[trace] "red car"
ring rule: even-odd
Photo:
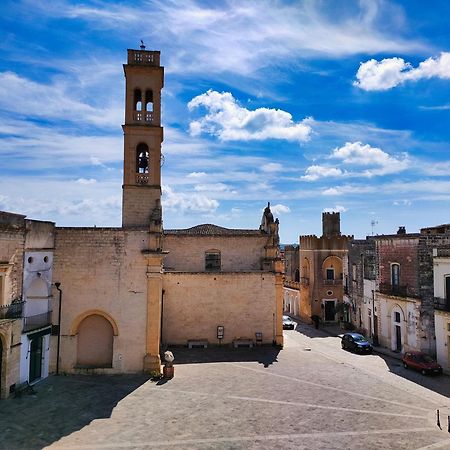
[[[414,352],[406,352],[403,357],[403,365],[406,369],[411,368],[420,371],[423,375],[432,374],[442,374],[442,367],[426,353],[416,351]]]

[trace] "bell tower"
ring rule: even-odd
[[[160,66],[160,51],[146,51],[142,44],[140,50],[129,49],[127,62],[124,66],[126,85],[125,114],[125,122],[123,126],[124,138],[123,195],[122,208],[122,227],[149,227],[156,217],[150,217],[161,213],[161,147],[163,139],[163,129],[161,125],[161,91],[163,87],[164,68]]]

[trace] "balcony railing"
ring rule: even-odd
[[[299,290],[300,286],[300,283],[295,281],[289,280],[285,280],[284,283],[284,287],[290,288],[293,289]]]
[[[434,308],[438,310],[450,312],[450,299],[434,297]]]
[[[24,302],[23,301],[0,306],[0,319],[14,319],[21,318],[23,313],[23,306]]]
[[[27,317],[24,318],[23,332],[28,332],[40,328],[51,325],[51,320],[52,310],[47,312]]]
[[[343,284],[343,280],[341,279],[323,279],[323,285],[330,286],[342,286]]]
[[[379,288],[379,292],[386,295],[390,295],[402,297],[406,297],[410,296],[413,297],[413,295],[408,295],[408,286],[406,285],[393,285],[389,283],[380,283]]]

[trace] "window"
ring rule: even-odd
[[[136,153],[136,172],[141,174],[148,173],[149,171],[149,152],[148,147],[146,144],[142,143],[137,146]]]
[[[219,251],[207,251],[205,254],[205,271],[214,272],[220,271],[221,269],[221,255]]]
[[[445,297],[447,304],[450,302],[450,275],[446,275],[448,276],[445,276]]]
[[[134,107],[135,111],[142,111],[142,95],[140,89],[135,89],[134,94]]]
[[[145,99],[146,111],[148,112],[152,112],[153,110],[153,94],[152,90],[147,90],[145,95]]]
[[[334,280],[334,268],[327,268],[326,271],[326,279],[329,280]]]
[[[400,272],[400,265],[397,263],[395,263],[391,265],[391,283],[393,287],[398,287],[400,283],[400,278],[399,280]]]
[[[400,323],[400,312],[395,312],[394,315],[394,319],[396,323]]]

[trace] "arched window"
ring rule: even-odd
[[[83,319],[78,328],[77,351],[77,366],[91,368],[108,368],[112,367],[113,349],[113,328],[111,324],[107,319],[100,315],[92,314]]]
[[[141,174],[148,173],[149,171],[149,153],[148,146],[144,143],[142,143],[137,146],[136,151],[136,172]]]
[[[152,90],[146,90],[145,99],[145,110],[148,112],[152,112],[153,110],[153,94]]]
[[[217,272],[221,270],[221,255],[220,251],[216,250],[210,250],[205,252],[205,271],[213,272]]]
[[[142,111],[142,97],[141,90],[139,89],[135,89],[134,94],[134,107],[135,111]]]
[[[393,288],[398,288],[400,284],[400,265],[397,263],[393,263],[391,266],[391,283]]]

